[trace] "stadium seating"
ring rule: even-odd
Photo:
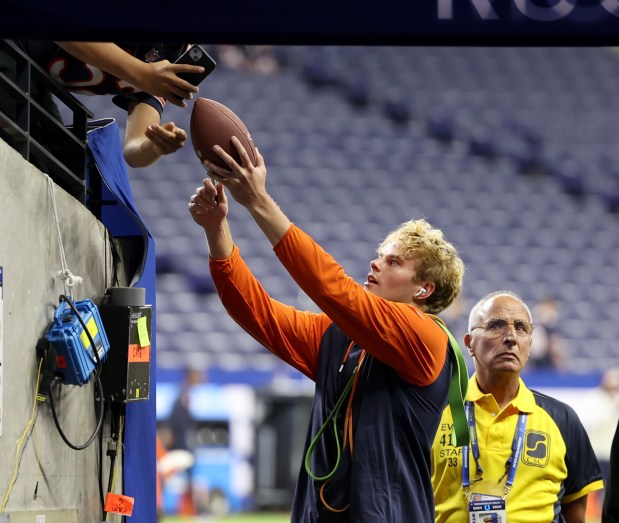
[[[468,267],[462,299],[468,306],[487,292],[506,287],[517,292],[532,305],[550,294],[559,298],[562,330],[566,342],[570,371],[596,372],[618,361],[619,274],[616,264],[619,242],[619,162],[616,84],[619,74],[619,56],[603,48],[467,48],[294,46],[278,49],[287,66],[273,76],[218,68],[201,86],[201,96],[215,99],[231,107],[246,123],[268,164],[268,187],[285,212],[337,258],[351,276],[363,282],[378,242],[403,220],[424,217],[443,230],[460,251]],[[190,146],[147,169],[129,171],[137,204],[156,241],[159,278],[157,297],[159,366],[179,367],[189,363],[224,369],[269,369],[280,373],[284,367],[229,319],[212,290],[204,237],[187,212],[187,200],[205,175]],[[303,308],[312,306],[273,257],[270,246],[246,213],[233,203],[230,217],[233,235],[255,273],[275,298]],[[163,116],[188,129],[189,112],[172,107]],[[465,316],[445,314],[458,340],[466,330]],[[98,116],[108,115],[111,101],[95,99],[85,101]]]

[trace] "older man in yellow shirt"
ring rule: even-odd
[[[469,380],[466,406],[471,442],[467,447],[452,446],[451,436],[453,423],[449,405],[444,411],[432,448],[432,479],[436,505],[436,523],[584,523],[588,494],[603,487],[601,470],[582,424],[572,408],[558,400],[528,389],[520,377],[529,355],[533,326],[530,310],[518,296],[509,291],[498,291],[485,296],[471,309],[468,331],[463,339],[475,363],[476,372]]]

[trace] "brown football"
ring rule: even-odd
[[[238,162],[241,163],[240,156],[231,141],[231,136],[236,136],[244,146],[252,163],[256,165],[256,156],[253,141],[247,128],[241,119],[228,107],[212,99],[198,98],[193,105],[190,122],[190,134],[194,150],[201,162],[206,159],[217,165],[228,168],[222,159],[214,153],[212,149],[214,145],[219,145]]]

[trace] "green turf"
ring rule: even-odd
[[[285,513],[242,513],[215,518],[217,517],[192,518],[176,516],[168,516],[163,518],[161,523],[268,523],[290,523],[290,515]]]

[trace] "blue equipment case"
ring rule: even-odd
[[[54,315],[54,321],[46,336],[57,352],[56,374],[61,377],[63,384],[82,385],[89,381],[96,366],[95,354],[87,333],[79,319],[67,302],[63,300],[56,309]],[[95,344],[100,361],[105,361],[110,345],[97,306],[90,300],[74,301],[74,305],[87,328]]]

